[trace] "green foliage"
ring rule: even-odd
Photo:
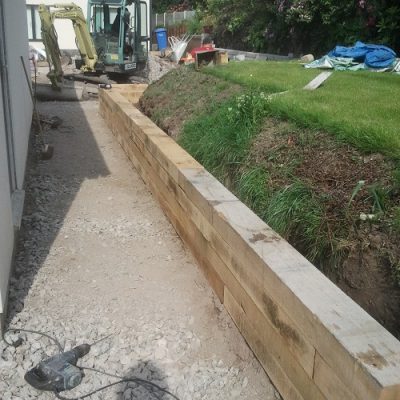
[[[395,189],[399,191],[400,189],[400,169],[398,166],[393,172],[393,185]]]
[[[261,217],[263,217],[267,208],[270,195],[270,189],[267,184],[269,180],[268,172],[261,166],[256,165],[247,168],[240,174],[238,179],[235,184],[238,197],[250,208]]]
[[[189,35],[190,34],[201,34],[203,29],[203,24],[201,19],[199,13],[196,13],[195,17],[187,22],[187,27]]]
[[[269,175],[265,168],[250,162],[251,166],[240,175],[235,187],[238,196],[244,202],[276,231],[292,243],[312,261],[320,260],[329,250],[332,246],[323,229],[323,214],[321,202],[305,184],[300,181],[296,180],[291,184],[281,189],[274,188],[269,183]]]
[[[323,129],[336,135],[339,139],[350,143],[359,149],[366,152],[380,152],[396,159],[400,159],[400,137],[398,130],[400,123],[400,116],[395,99],[400,96],[399,76],[395,74],[379,74],[372,72],[336,72],[324,83],[324,88],[314,91],[305,91],[300,89],[321,71],[303,69],[298,63],[272,62],[242,62],[240,63],[231,63],[226,66],[208,69],[207,73],[253,88],[257,87],[268,93],[279,92],[289,90],[289,92],[271,97],[268,103],[268,111],[271,115],[291,120],[306,128]]]
[[[268,206],[264,214],[264,218],[271,227],[284,237],[303,253],[308,258],[312,261],[320,260],[323,256],[331,247],[329,239],[327,235],[326,229],[323,229],[323,212],[320,200],[313,193],[302,181],[296,181],[293,183],[275,192],[269,201]]]
[[[394,278],[396,282],[398,287],[400,287],[400,263],[396,263],[398,264],[394,264],[392,267],[393,278]]]
[[[381,9],[379,12],[379,19],[377,23],[378,32],[382,42],[391,44],[398,49],[400,39],[398,34],[396,35],[400,30],[400,17],[399,19],[400,11],[400,7],[396,5],[391,6],[386,9]]]
[[[162,13],[167,12],[167,11],[170,7],[175,6],[181,3],[183,1],[179,0],[154,0],[152,4],[152,9],[153,7],[154,12],[158,13]]]
[[[360,40],[384,43],[400,51],[400,29],[399,8],[397,0],[357,0],[353,1],[343,0],[253,0],[249,2],[245,2],[238,0],[204,0],[201,8],[204,16],[211,15],[215,18],[214,31],[218,45],[250,50],[271,51],[286,54],[290,52],[299,53],[312,52],[320,56],[337,44],[352,44],[356,40]]]
[[[396,207],[394,210],[394,213],[392,226],[396,233],[399,234],[400,234],[400,207]]]
[[[244,62],[231,62],[227,65],[224,65],[216,68],[204,69],[204,73],[210,74],[229,81],[234,82],[249,88],[262,90],[268,93],[274,93],[303,87],[310,81],[320,73],[320,71],[309,69],[301,68],[297,62],[278,62],[246,61]]]
[[[292,241],[294,245],[313,261],[322,257],[331,245],[321,229],[322,219],[321,203],[303,183],[297,181],[281,190],[268,185],[269,176],[265,168],[248,159],[249,149],[255,135],[259,132],[261,124],[266,115],[267,98],[266,93],[251,91],[226,102],[217,108],[211,106],[207,112],[186,123],[182,134],[178,142],[208,170],[232,189],[250,207],[262,218],[287,239]]]
[[[220,180],[232,179],[238,169],[245,159],[253,136],[257,133],[261,122],[265,114],[266,103],[264,94],[251,92],[232,99],[218,107],[210,107],[207,113],[185,124],[183,132],[179,140],[180,144]]]
[[[385,211],[389,198],[389,194],[387,189],[379,185],[374,184],[376,185],[372,185],[368,188],[372,202],[372,212],[375,213],[382,213]]]

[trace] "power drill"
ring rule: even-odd
[[[40,362],[37,366],[33,368],[26,373],[24,378],[30,385],[39,390],[58,392],[69,390],[79,385],[81,382],[84,376],[83,370],[76,366],[78,359],[89,353],[91,346],[88,344],[84,344],[77,346],[69,351],[58,354]]]

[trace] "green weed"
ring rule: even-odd
[[[234,172],[238,170],[247,155],[252,138],[258,133],[261,122],[265,115],[266,102],[262,94],[254,93],[249,93],[237,97],[215,107],[213,111],[202,114],[193,120],[188,122],[184,125],[183,132],[178,141],[185,149],[219,179],[224,181],[231,178]]]
[[[236,183],[236,191],[240,199],[244,202],[276,231],[290,241],[312,261],[319,260],[333,246],[329,239],[322,230],[323,220],[323,212],[321,206],[321,202],[304,183],[297,181],[282,189],[273,189],[269,184],[269,174],[263,167],[255,166],[243,172]]]
[[[268,187],[269,176],[267,171],[262,166],[253,166],[239,175],[239,178],[235,184],[238,197],[245,203],[257,214],[263,219],[268,203],[270,195],[270,191]]]
[[[400,234],[400,207],[395,207],[393,214],[392,225],[392,226],[394,230],[397,234]]]
[[[393,264],[392,269],[393,277],[398,286],[400,287],[400,263],[398,263],[394,265]]]
[[[375,185],[371,185],[368,189],[371,197],[372,203],[372,212],[375,213],[382,213],[386,210],[386,206],[389,200],[389,194],[388,190],[380,185],[376,184]]]
[[[328,250],[332,248],[332,244],[325,229],[323,229],[323,213],[321,203],[312,191],[301,182],[297,181],[273,194],[269,201],[267,209],[265,211],[264,218],[271,227],[293,244],[308,258],[312,261],[320,259]]]
[[[392,174],[393,178],[393,185],[394,189],[400,190],[400,168],[396,168],[393,172]]]

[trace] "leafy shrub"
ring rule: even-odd
[[[243,2],[239,0],[205,0],[201,10],[204,18],[211,15],[215,18],[214,31],[218,45],[224,45],[239,49],[271,51],[286,54],[290,52],[298,53],[311,52],[321,56],[337,44],[349,45],[358,40],[387,44],[399,52],[400,48],[400,7],[397,0],[254,0],[250,2]]]

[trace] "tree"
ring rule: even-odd
[[[290,52],[297,54],[312,52],[319,56],[332,49],[336,44],[351,45],[357,40],[386,44],[400,51],[400,7],[397,0],[250,0],[246,2],[239,0],[203,0],[201,5],[202,17],[214,21],[214,33],[218,45],[242,49],[261,51],[270,51],[284,54]]]

